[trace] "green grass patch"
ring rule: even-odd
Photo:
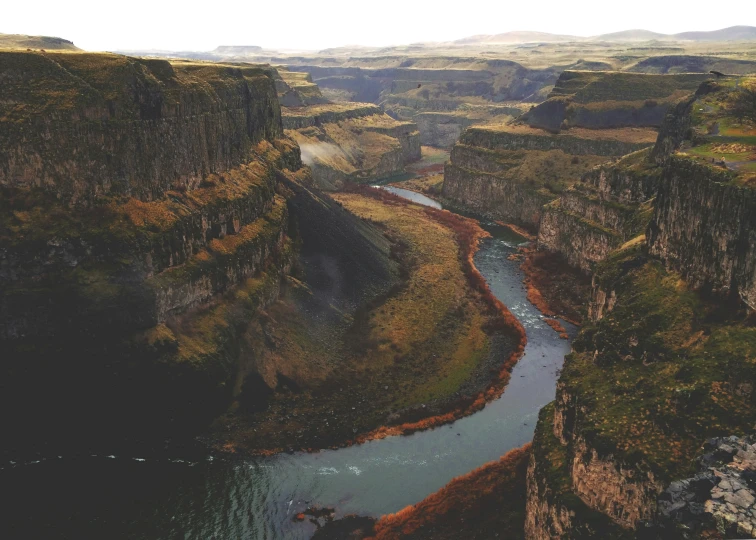
[[[737,309],[722,308],[688,289],[678,274],[666,271],[660,263],[647,259],[639,245],[614,255],[598,267],[597,280],[605,291],[616,291],[618,301],[614,309],[599,322],[585,327],[574,343],[574,352],[566,361],[561,380],[568,393],[578,396],[585,409],[580,430],[595,448],[631,463],[644,463],[663,478],[673,478],[693,472],[693,460],[708,437],[748,433],[756,419],[756,403],[752,396],[751,383],[756,377],[756,330]]]

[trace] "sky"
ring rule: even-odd
[[[259,45],[267,48],[316,50],[346,45],[387,46],[429,41],[448,41],[478,34],[493,34],[516,30],[526,30],[585,36],[638,28],[664,33],[717,29],[735,25],[756,25],[756,11],[753,0],[729,0],[722,9],[692,9],[700,0],[675,1],[663,0],[630,0],[626,2],[591,0],[445,1],[382,0],[373,2],[336,0],[218,0],[211,2],[148,0],[113,2],[106,0],[36,0],[23,2],[4,2],[0,12],[0,33],[56,36],[66,38],[85,50],[181,50],[208,51],[219,45]]]

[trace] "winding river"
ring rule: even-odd
[[[153,457],[116,455],[56,456],[25,463],[6,463],[0,470],[0,496],[4,500],[0,531],[1,538],[206,539],[307,539],[315,532],[313,524],[292,522],[292,517],[310,505],[336,507],[338,516],[352,513],[379,516],[418,502],[453,479],[531,440],[539,409],[554,398],[557,376],[571,342],[560,339],[526,298],[519,262],[506,260],[522,240],[504,228],[483,223],[493,237],[484,241],[474,261],[497,297],[519,318],[527,332],[528,344],[502,397],[478,412],[449,425],[407,436],[388,438],[338,450],[233,460],[192,452]],[[390,187],[394,193],[438,208],[438,203],[413,192]],[[564,322],[571,336],[576,329]]]

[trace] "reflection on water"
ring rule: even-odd
[[[394,194],[421,205],[438,209],[442,209],[442,205],[436,201],[422,194],[416,192],[401,188],[390,186],[381,186],[381,188]]]
[[[203,456],[173,460],[127,456],[56,457],[35,463],[6,465],[0,473],[0,496],[6,501],[0,529],[1,538],[87,538],[202,539],[213,538],[276,539],[307,539],[314,533],[311,523],[294,523],[290,518],[311,504],[336,507],[338,515],[357,513],[377,516],[419,501],[453,479],[532,439],[539,409],[554,398],[557,375],[570,345],[545,324],[540,313],[527,301],[518,262],[506,260],[521,239],[504,228],[491,227],[493,238],[485,240],[474,261],[494,292],[524,324],[529,342],[502,397],[477,413],[446,426],[404,437],[394,437],[334,451],[233,460]],[[572,336],[576,329],[564,322]],[[428,198],[410,191],[413,197]]]

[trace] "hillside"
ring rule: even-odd
[[[70,41],[57,37],[39,36],[35,36],[12,34],[0,34],[0,49],[34,49],[57,50],[81,50]]]
[[[658,40],[670,39],[670,36],[663,34],[641,29],[632,29],[634,30],[629,30],[605,34],[600,35],[590,38],[595,41],[622,41],[626,42]]]
[[[681,40],[706,41],[736,41],[740,40],[747,41],[756,39],[756,27],[752,26],[734,26],[718,30],[710,31],[686,32],[675,34],[674,37]]]
[[[514,31],[492,35],[477,35],[457,40],[453,43],[462,44],[484,43],[488,44],[507,43],[527,43],[550,42],[557,42],[580,41],[586,38],[576,36],[552,34],[551,33],[528,31]]]

